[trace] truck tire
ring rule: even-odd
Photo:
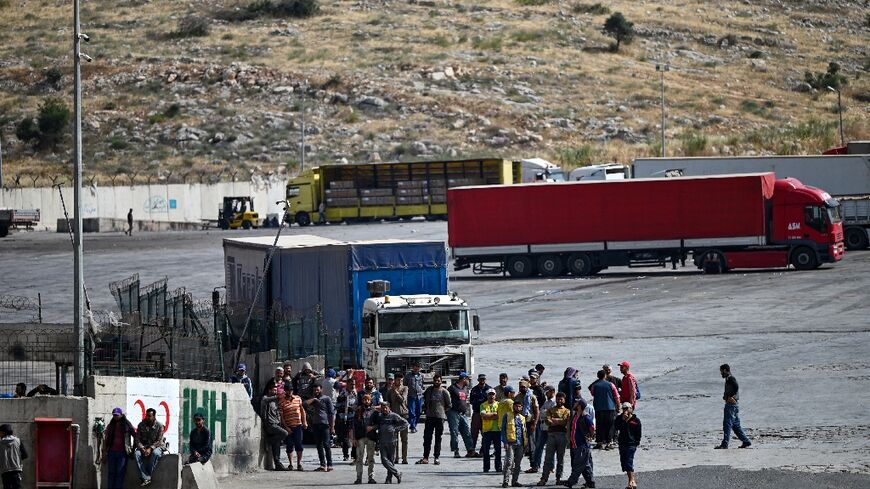
[[[9,232],[9,229],[7,224],[0,224],[0,238],[7,236]]]
[[[818,259],[815,251],[808,247],[803,246],[795,249],[792,253],[790,262],[797,270],[811,270],[818,267]]]
[[[295,215],[295,221],[299,226],[304,227],[310,225],[311,223],[310,215],[306,212],[300,212]]]
[[[243,229],[248,230],[252,228],[252,222],[249,220],[245,220],[242,224]]]
[[[574,253],[568,257],[567,267],[575,276],[587,276],[591,274],[593,267],[591,257],[585,253]]]
[[[229,222],[225,219],[220,219],[218,224],[221,229],[224,230],[228,230],[229,228]]]
[[[527,278],[535,274],[534,264],[531,258],[523,255],[516,255],[508,258],[506,265],[507,270],[510,275],[515,278]]]
[[[699,268],[706,274],[720,274],[726,272],[728,269],[725,257],[720,251],[711,250],[704,253],[699,261]]]
[[[845,245],[848,250],[862,250],[868,248],[868,239],[866,230],[862,228],[848,228],[845,233]]]
[[[538,258],[537,263],[537,268],[540,274],[545,277],[557,277],[561,275],[564,269],[564,265],[561,256],[554,254],[547,254]]]

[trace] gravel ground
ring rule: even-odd
[[[556,383],[567,365],[581,368],[583,382],[590,382],[601,364],[631,360],[643,394],[637,413],[644,423],[644,449],[638,456],[642,487],[681,487],[700,484],[727,487],[772,487],[783,483],[799,487],[870,487],[870,359],[870,252],[853,252],[840,263],[809,272],[779,270],[704,276],[689,268],[672,271],[658,268],[614,269],[594,278],[512,279],[493,276],[474,276],[468,271],[451,274],[451,286],[479,310],[483,327],[475,349],[476,371],[495,375],[504,370],[514,379],[538,361],[548,366],[543,380]],[[199,299],[208,298],[212,288],[223,284],[222,237],[271,234],[275,231],[246,232],[143,233],[130,238],[118,233],[86,237],[86,279],[95,309],[115,309],[106,284],[138,272],[144,284],[168,275],[171,288],[184,286]],[[42,295],[46,321],[70,322],[72,260],[67,236],[47,233],[18,233],[0,241],[0,294]],[[414,221],[366,225],[290,228],[289,234],[313,234],[342,239],[406,238],[446,240],[446,223]],[[754,443],[753,450],[712,451],[721,436],[722,384],[717,365],[728,361],[741,384],[741,419]],[[308,475],[263,473],[236,478],[240,481],[287,481],[311,485],[330,485],[352,481],[349,467],[329,474]],[[602,476],[600,487],[624,487],[624,479],[604,477],[620,473],[615,454],[596,457],[596,472]],[[474,474],[480,467],[465,460],[441,465],[439,475]],[[467,481],[438,478],[440,485],[495,485],[494,476],[475,475]],[[435,467],[409,466],[408,481],[420,486],[434,479],[419,477]],[[733,473],[720,465],[750,470]],[[411,443],[419,451],[420,439]]]

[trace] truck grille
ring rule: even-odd
[[[416,362],[420,362],[421,370],[424,374],[438,374],[445,377],[449,376],[454,377],[466,369],[464,354],[456,354],[454,355],[429,355],[407,356],[388,356],[385,360],[385,373],[391,373],[399,375],[403,375],[411,370],[412,365]]]

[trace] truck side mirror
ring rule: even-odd
[[[475,332],[479,332],[480,330],[480,319],[479,317],[476,313],[473,317],[472,321],[473,325],[473,328]]]
[[[371,337],[373,334],[373,322],[374,316],[370,315],[363,318],[362,330],[362,334],[363,338]]]

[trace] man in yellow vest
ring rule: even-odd
[[[508,488],[510,478],[510,486],[515,487],[523,487],[518,481],[521,468],[522,459],[528,445],[528,435],[526,429],[526,419],[522,412],[523,404],[519,402],[512,403],[513,411],[511,415],[506,416],[502,419],[501,434],[502,442],[505,448],[505,458],[503,468],[503,481],[502,488]],[[506,391],[510,387],[506,387]]]

